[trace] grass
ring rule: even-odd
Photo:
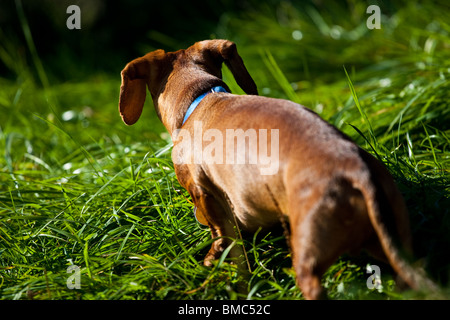
[[[289,251],[282,233],[248,235],[234,245],[245,245],[253,272],[248,282],[248,295],[238,293],[238,285],[242,280],[233,265],[227,263],[226,254],[211,268],[202,267],[202,260],[212,242],[209,231],[195,222],[192,203],[187,193],[177,182],[170,158],[170,139],[157,119],[151,101],[147,101],[142,119],[133,128],[123,125],[118,114],[117,105],[120,77],[97,73],[80,83],[60,83],[50,80],[30,38],[26,40],[33,55],[32,63],[14,58],[15,50],[14,42],[1,33],[0,59],[17,77],[13,80],[0,77],[0,151],[0,299],[300,299],[302,295],[295,285]],[[390,18],[384,18],[381,30],[366,31],[363,4],[355,4],[350,13],[351,19],[337,19],[329,12],[346,10],[338,6],[320,11],[312,7],[300,9],[283,2],[274,10],[264,9],[244,12],[241,16],[229,15],[219,25],[216,36],[234,39],[262,94],[296,101],[318,112],[322,117],[348,134],[363,148],[379,157],[392,173],[404,196],[410,213],[416,255],[429,273],[448,293],[450,270],[449,254],[450,204],[449,162],[450,158],[450,89],[450,36],[449,13],[438,6],[423,5],[419,14],[412,3],[392,11]],[[389,266],[381,265],[383,285],[381,292],[368,290],[366,264],[380,264],[365,256],[353,258],[343,256],[329,269],[322,280],[332,299],[393,299],[426,298],[427,294],[397,291]],[[80,267],[80,289],[68,289],[67,280],[72,274],[66,270],[71,264]],[[224,77],[234,92],[240,92],[228,71],[224,69]],[[301,42],[291,37],[296,29],[304,34]],[[26,17],[22,15],[22,25],[26,31]]]

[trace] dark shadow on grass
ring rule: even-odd
[[[450,277],[450,256],[449,252],[450,244],[450,200],[448,197],[448,180],[443,176],[435,178],[420,178],[414,181],[397,179],[397,182],[404,196],[410,215],[410,221],[413,238],[413,246],[416,258],[420,259],[423,266],[433,279],[443,286],[448,286]]]

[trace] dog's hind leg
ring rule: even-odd
[[[311,187],[307,197],[297,197],[290,203],[291,231],[291,245],[293,252],[293,265],[296,272],[297,283],[306,299],[323,299],[327,297],[325,290],[321,284],[321,278],[324,273],[339,256],[345,252],[358,251],[369,236],[371,235],[370,222],[367,216],[364,200],[360,192],[352,187],[348,182],[342,179],[336,179],[325,186]]]

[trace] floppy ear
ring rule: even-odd
[[[141,115],[146,96],[146,87],[150,71],[149,61],[143,57],[134,60],[127,64],[121,73],[122,80],[121,84],[119,102],[119,111],[124,122],[128,125],[132,125],[138,120]]]
[[[238,84],[247,94],[258,95],[257,87],[254,81],[248,72],[240,55],[238,54],[236,44],[230,41],[226,40],[214,40],[219,42],[219,47],[218,45],[219,52],[228,68],[229,68]]]

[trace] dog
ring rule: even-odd
[[[429,280],[409,264],[404,256],[412,256],[411,237],[408,214],[404,201],[391,176],[382,163],[359,147],[345,135],[306,107],[287,100],[258,96],[257,87],[238,53],[236,44],[227,40],[207,40],[196,43],[189,48],[172,52],[156,50],[128,63],[122,71],[119,104],[120,115],[127,125],[133,125],[140,117],[148,89],[151,94],[157,115],[170,134],[174,143],[172,157],[178,182],[189,192],[195,206],[198,221],[210,227],[212,237],[216,238],[205,258],[204,265],[209,266],[221,255],[235,237],[235,227],[251,232],[272,227],[284,219],[289,221],[290,244],[297,284],[306,299],[320,299],[328,297],[321,283],[321,276],[337,258],[345,253],[357,253],[364,248],[375,258],[389,263],[397,274],[413,289],[432,286]],[[224,62],[230,70],[237,83],[247,95],[233,95],[222,79],[221,67]],[[189,136],[205,130],[210,133],[206,140],[212,143],[207,145],[189,141]],[[231,132],[236,134],[222,144],[214,142],[214,151],[209,150],[209,157],[198,157],[216,140]],[[234,245],[229,253],[231,258],[243,260],[243,248]],[[258,156],[263,148],[278,156],[270,159]],[[234,143],[239,136],[236,132],[244,134],[244,143]],[[273,166],[272,170],[268,170],[268,161]],[[227,158],[220,162],[219,154]],[[257,140],[257,147],[250,145]]]

